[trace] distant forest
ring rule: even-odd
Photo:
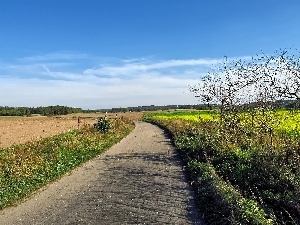
[[[89,109],[85,110],[81,108],[75,108],[66,106],[62,106],[56,105],[57,106],[37,107],[18,107],[0,106],[0,116],[30,116],[34,115],[51,116],[56,116],[69,114],[76,113],[87,113],[106,112],[110,113],[129,112],[153,111],[161,110],[180,109],[208,109],[207,105],[175,105],[157,106],[153,105],[147,106],[127,107],[123,107],[107,109],[101,109],[91,110]]]
[[[157,106],[153,105],[147,106],[127,107],[114,108],[110,109],[102,109],[99,111],[104,112],[109,112],[113,113],[124,112],[136,112],[149,111],[168,110],[174,110],[179,109],[177,110],[184,109],[194,109],[199,110],[210,109],[213,107],[206,105],[202,104],[198,104],[196,105],[173,105]]]
[[[81,113],[83,110],[80,108],[76,108],[64,106],[61,106],[57,105],[57,106],[37,107],[16,107],[0,106],[0,116],[31,116],[36,114],[45,116],[49,116],[64,115],[74,113]]]
[[[159,110],[174,110],[193,109],[198,110],[217,109],[219,105],[196,104],[198,105],[172,105],[158,106],[152,105],[148,106],[126,107],[113,108],[109,109],[84,110],[81,108],[77,108],[65,106],[61,106],[57,105],[56,106],[36,107],[18,107],[0,106],[0,116],[30,116],[35,115],[50,116],[54,116],[65,115],[75,113],[85,113],[106,112],[110,113],[129,112],[156,111]],[[281,100],[276,102],[272,104],[277,108],[288,109],[292,109],[299,108],[299,102],[292,100]],[[257,107],[258,103],[247,104],[248,107],[253,108]]]
[[[136,112],[147,111],[168,110],[181,110],[186,109],[203,110],[207,110],[218,109],[219,107],[218,105],[214,104],[199,104],[195,105],[175,105],[157,106],[153,105],[147,106],[129,107],[121,108],[103,109],[97,111],[106,112],[116,113],[119,112]],[[272,105],[272,107],[280,109],[299,109],[300,103],[299,101],[293,100],[279,100],[275,102],[269,102],[269,105]],[[247,109],[259,107],[260,103],[256,102],[254,103],[250,103],[242,105],[239,106],[241,107]]]

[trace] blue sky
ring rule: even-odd
[[[300,48],[300,2],[296,0],[251,0],[245,1],[235,0],[86,0],[3,0],[0,3],[0,105],[17,106],[32,106],[63,105],[92,109],[143,105],[194,104],[199,103],[188,90],[188,85],[193,85],[218,62],[225,56],[236,58],[250,57],[263,52],[267,54],[272,53],[281,48]]]

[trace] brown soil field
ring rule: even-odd
[[[56,135],[60,133],[66,132],[70,130],[78,129],[79,124],[79,127],[86,125],[91,125],[96,122],[98,117],[102,117],[106,115],[109,118],[118,119],[123,117],[132,120],[137,120],[144,114],[137,112],[127,112],[129,113],[107,114],[102,113],[84,114],[72,114],[64,116],[56,117],[45,117],[41,116],[31,117],[0,117],[0,149],[8,147],[12,145],[21,144],[25,143],[29,141],[34,141],[43,138]],[[78,124],[78,117],[80,119],[80,123]]]

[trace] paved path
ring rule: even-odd
[[[29,224],[109,224],[202,224],[193,203],[190,186],[186,183],[180,163],[169,140],[161,129],[153,125],[137,121],[135,130],[127,137],[104,154],[92,160],[65,176],[60,180],[49,185],[18,206],[9,208],[0,212],[0,224],[20,224],[24,225]]]

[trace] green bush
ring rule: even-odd
[[[99,131],[103,133],[107,133],[110,130],[111,126],[111,122],[106,118],[108,117],[100,117],[99,119],[98,117],[98,122],[94,124],[94,128],[95,128]]]

